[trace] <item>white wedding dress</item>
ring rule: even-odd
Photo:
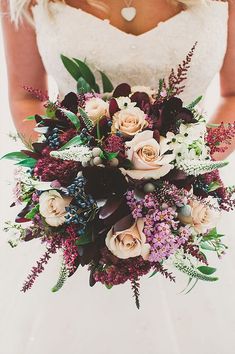
[[[0,298],[0,354],[206,354],[233,354],[235,350],[234,270],[235,266],[235,246],[232,239],[232,216],[225,216],[221,226],[222,231],[228,224],[227,231],[230,248],[228,256],[221,263],[212,258],[212,265],[219,265],[220,281],[215,284],[201,283],[187,296],[178,293],[186,284],[186,279],[177,273],[178,283],[173,285],[160,276],[142,281],[141,300],[141,311],[136,310],[130,289],[128,284],[107,290],[98,283],[93,289],[88,287],[88,275],[84,269],[80,269],[65,285],[59,293],[53,294],[50,289],[56,281],[59,268],[59,255],[54,256],[32,289],[26,295],[19,292],[21,285],[29,270],[44,250],[37,240],[20,246],[13,250],[5,244],[6,235],[2,235],[0,255],[0,275],[2,287]],[[196,41],[198,42],[188,75],[185,92],[181,95],[187,104],[205,92],[213,77],[221,69],[226,49],[228,10],[227,2],[207,0],[184,11],[144,34],[137,36],[125,33],[109,24],[107,20],[103,21],[91,15],[61,3],[49,3],[49,14],[40,2],[33,9],[38,45],[46,70],[56,81],[61,94],[75,89],[76,82],[68,75],[60,60],[60,54],[86,60],[95,71],[102,70],[109,76],[114,84],[128,81],[132,85],[156,86],[160,78],[167,77],[172,67],[177,68]],[[8,210],[8,215],[14,217],[15,210]]]

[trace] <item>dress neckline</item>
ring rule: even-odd
[[[49,5],[51,7],[63,9],[65,8],[69,11],[76,13],[88,18],[95,23],[99,24],[104,25],[112,31],[115,32],[121,36],[126,37],[139,39],[143,38],[148,35],[154,34],[154,33],[158,32],[162,25],[166,25],[170,23],[174,23],[174,22],[182,17],[188,16],[193,8],[198,8],[207,4],[210,6],[215,5],[229,6],[227,1],[213,0],[204,0],[204,3],[199,1],[198,3],[181,11],[164,21],[160,21],[156,26],[149,30],[138,35],[126,32],[111,24],[108,19],[101,19],[85,11],[80,8],[77,8],[67,4],[66,2],[50,2]],[[38,2],[34,7],[40,6]]]
[[[124,36],[133,37],[135,38],[142,37],[151,33],[156,32],[161,25],[170,22],[174,21],[176,18],[180,17],[186,13],[187,9],[186,10],[182,10],[173,16],[168,19],[164,21],[160,21],[155,27],[138,35],[131,33],[126,32],[111,24],[109,19],[101,19],[85,11],[80,8],[76,8],[65,3],[54,3],[54,5],[60,5],[64,6],[70,10],[72,11],[76,11],[80,12],[83,16],[85,16],[91,20],[95,21],[93,22],[104,24],[108,24],[108,27],[112,30],[117,32]]]

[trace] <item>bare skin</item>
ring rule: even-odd
[[[2,23],[6,53],[9,84],[9,93],[10,107],[17,131],[29,138],[36,138],[32,134],[32,125],[23,121],[25,117],[37,113],[39,114],[43,112],[43,107],[41,103],[31,97],[22,87],[24,84],[47,91],[47,75],[42,62],[38,51],[34,29],[24,21],[17,30],[10,20],[8,15],[4,15]],[[109,18],[111,25],[116,27],[125,32],[138,35],[148,31],[155,27],[160,22],[165,21],[183,10],[183,6],[179,4],[175,5],[165,0],[157,0],[139,1],[133,0],[133,3],[137,9],[137,13],[142,13],[134,21],[127,23],[120,15],[120,10],[124,4],[123,0],[112,1],[108,0],[103,1],[109,6],[110,11],[106,13],[91,6],[84,0],[69,0],[65,2],[70,6],[79,8],[101,19]],[[214,123],[235,121],[235,12],[235,0],[229,0],[228,46],[223,66],[220,73],[221,91],[221,99],[211,120]],[[7,0],[1,0],[1,12],[8,12]],[[233,151],[235,146],[235,140],[228,152],[218,155],[217,158],[223,158]]]

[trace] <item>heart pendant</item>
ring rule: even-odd
[[[136,8],[132,7],[124,7],[123,9],[122,7],[121,13],[122,17],[127,21],[129,22],[133,20],[136,16]]]

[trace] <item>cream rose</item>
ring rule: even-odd
[[[140,218],[128,229],[118,232],[114,232],[113,227],[108,233],[106,239],[106,245],[111,252],[117,257],[122,259],[126,259],[139,256],[142,256],[144,260],[147,260],[150,252],[150,245],[146,243],[146,237],[143,231],[144,226],[144,222],[142,218]]]
[[[93,97],[86,102],[85,107],[85,111],[91,120],[95,123],[102,117],[108,113],[108,103],[106,102],[102,99],[98,97]]]
[[[149,178],[158,179],[166,174],[174,167],[169,163],[174,160],[175,156],[172,152],[167,154],[166,153],[168,150],[167,140],[162,136],[159,144],[153,137],[153,131],[148,130],[143,132],[139,133],[130,141],[126,142],[127,154],[127,158],[132,162],[133,166],[133,170],[127,170],[121,169],[123,174],[127,175],[132,178],[137,179],[151,179]]]
[[[113,119],[112,131],[115,133],[119,131],[126,137],[132,137],[142,130],[147,127],[148,123],[146,120],[146,115],[140,108],[136,107],[129,107],[131,108],[126,108],[119,111],[114,114]]]
[[[39,200],[39,210],[40,214],[44,217],[47,224],[54,227],[57,227],[65,222],[65,216],[67,213],[65,209],[70,203],[72,199],[71,197],[62,197],[60,193],[59,193],[55,190],[50,190],[45,192],[44,192],[40,195]]]
[[[192,226],[196,233],[201,234],[205,233],[209,230],[215,227],[218,221],[220,214],[217,201],[213,197],[208,197],[203,204],[200,200],[193,199],[188,203],[191,208],[191,212],[189,216],[186,216],[179,212],[178,217],[181,222],[185,224],[188,224]]]

